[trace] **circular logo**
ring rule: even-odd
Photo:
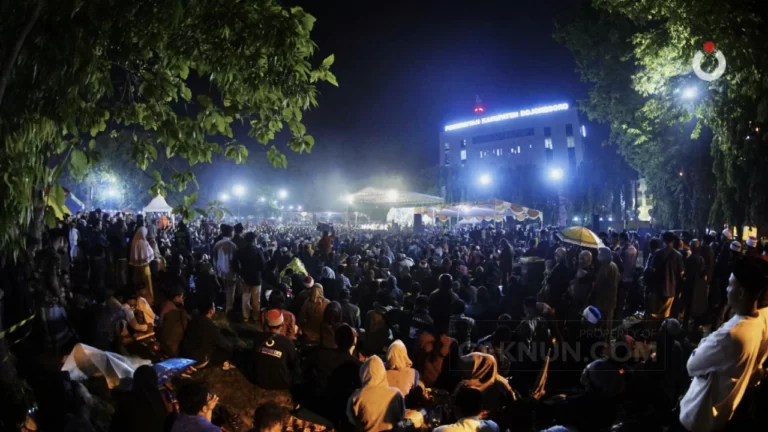
[[[723,54],[719,51],[715,52],[715,44],[708,40],[703,47],[704,53],[700,51],[696,52],[693,59],[693,69],[696,76],[705,81],[712,81],[721,77],[725,71],[726,67],[726,60]],[[701,68],[701,64],[704,58],[705,53],[710,55],[714,53],[717,62],[717,66],[713,72],[706,72]]]

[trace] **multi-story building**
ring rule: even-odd
[[[450,167],[464,167],[473,171],[496,170],[506,167],[529,165],[561,169],[564,174],[574,174],[583,157],[584,150],[583,139],[586,135],[585,127],[580,123],[577,109],[565,103],[555,105],[543,106],[498,114],[446,125],[440,134],[439,149],[441,166]]]

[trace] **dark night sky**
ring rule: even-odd
[[[264,167],[260,160],[249,164],[268,177],[298,192],[303,183],[322,181],[323,177],[360,179],[371,175],[400,174],[437,164],[437,137],[443,125],[452,121],[471,118],[476,93],[480,95],[489,113],[566,101],[572,103],[586,96],[586,88],[580,81],[570,52],[552,39],[553,18],[568,8],[580,4],[580,0],[480,0],[471,2],[403,1],[300,0],[296,2],[317,18],[312,37],[319,47],[315,62],[332,53],[336,60],[332,68],[338,79],[339,89],[327,84],[320,84],[319,106],[304,116],[307,129],[317,140],[312,155],[289,154],[289,170],[274,170]],[[229,178],[240,176],[244,169],[230,170]],[[264,159],[253,151],[251,159]]]

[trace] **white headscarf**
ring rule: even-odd
[[[131,243],[130,258],[130,264],[136,266],[148,265],[154,258],[154,252],[146,239],[147,233],[147,229],[144,227],[140,227],[134,236]]]

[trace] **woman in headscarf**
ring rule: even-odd
[[[300,311],[298,319],[298,325],[308,342],[314,344],[320,343],[325,310],[330,301],[323,296],[323,286],[317,283],[315,283],[310,292],[309,298],[303,305]]]
[[[134,371],[132,388],[129,392],[123,393],[121,397],[117,397],[117,406],[110,425],[109,432],[131,432],[135,431],[164,432],[168,411],[159,387],[157,374],[151,366],[145,364]]]
[[[343,283],[340,279],[336,279],[336,275],[330,267],[324,266],[321,270],[321,279],[319,282],[323,287],[325,297],[332,301],[338,301],[340,292],[343,287]]]
[[[343,324],[341,303],[335,301],[330,301],[324,311],[321,332],[321,346],[328,348],[334,349],[336,348],[335,337],[335,332],[337,328]]]
[[[403,342],[398,339],[393,342],[389,347],[387,351],[387,360],[386,364],[387,374],[387,379],[390,386],[398,388],[403,396],[407,396],[411,389],[417,386],[419,381],[419,372],[412,367],[412,363],[408,356],[407,350]]]
[[[499,375],[495,358],[491,355],[480,353],[472,353],[461,357],[462,362],[467,366],[467,378],[459,383],[454,394],[463,387],[479,390],[482,394],[482,400],[483,414],[479,417],[492,419],[501,425],[504,421],[502,410],[515,401],[516,396],[506,379]]]
[[[610,338],[610,334],[612,329],[613,313],[616,306],[618,286],[621,281],[621,274],[617,266],[613,261],[613,254],[609,248],[601,246],[598,250],[598,258],[600,265],[595,281],[595,300],[594,304],[599,310],[607,332],[605,337]]]
[[[356,430],[371,432],[390,430],[394,429],[399,421],[403,419],[405,412],[404,398],[397,388],[389,386],[386,371],[382,360],[377,356],[371,356],[363,364],[360,369],[360,376],[362,384],[362,388],[354,392],[347,402],[347,418],[354,425]]]
[[[147,300],[152,303],[154,299],[150,268],[149,265],[154,258],[154,253],[153,249],[147,240],[147,229],[141,226],[136,232],[131,243],[130,255],[130,259],[129,263],[134,273],[134,283],[137,287],[143,284],[148,287],[150,296]]]

